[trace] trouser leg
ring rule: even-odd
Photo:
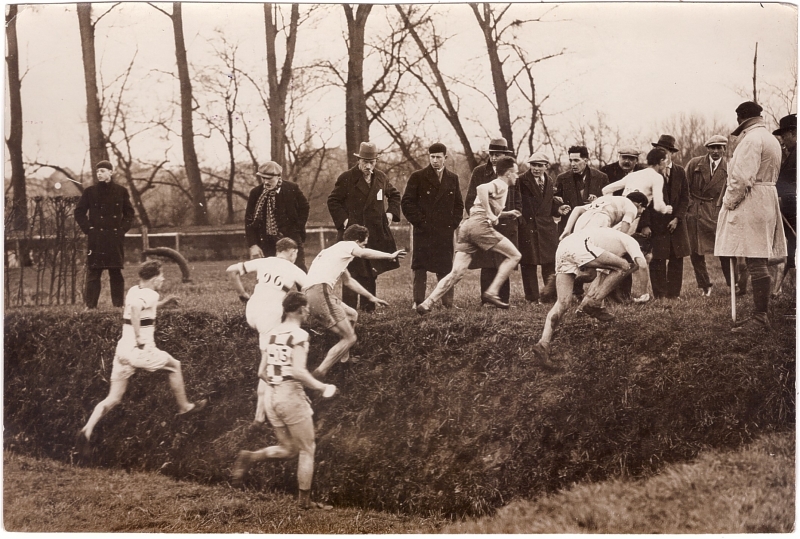
[[[521,264],[520,268],[524,292],[525,299],[530,302],[537,302],[539,299],[539,290],[537,276],[537,266],[532,264]]]
[[[108,271],[110,283],[110,288],[112,303],[114,307],[123,307],[124,305],[125,284],[121,268],[110,268]]]
[[[675,298],[679,297],[682,288],[683,266],[683,257],[678,258],[671,258],[668,260],[667,275],[667,293],[668,297]]]
[[[104,269],[98,268],[88,268],[86,276],[86,284],[84,300],[87,307],[92,309],[97,307],[98,302],[101,289],[101,276]]]
[[[365,288],[369,292],[373,295],[376,295],[376,278],[362,276],[358,276],[354,279]],[[375,310],[375,304],[363,296],[360,296],[360,309],[365,312],[371,312]]]
[[[694,272],[698,288],[702,289],[706,289],[711,286],[711,282],[707,268],[704,255],[695,253],[690,253],[690,259]]]
[[[719,259],[721,267],[727,286],[730,287],[731,285],[731,274],[730,276],[731,269],[730,262],[734,259],[734,283],[736,279],[735,272],[736,274],[735,265],[735,258],[723,256],[720,256]]]
[[[747,258],[746,262],[751,278],[753,294],[754,309],[754,313],[766,315],[768,308],[771,289],[771,278],[768,270],[766,258]]]
[[[413,300],[416,305],[420,304],[424,301],[426,293],[427,275],[427,271],[423,269],[418,269],[413,271]]]
[[[650,275],[654,296],[658,298],[666,297],[668,291],[667,288],[667,261],[664,259],[653,259],[650,263],[649,267]]]

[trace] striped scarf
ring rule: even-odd
[[[253,217],[253,222],[259,222],[263,219],[266,234],[269,236],[278,236],[279,234],[275,215],[276,199],[277,192],[280,188],[283,180],[279,180],[276,186],[272,189],[264,189],[259,197]]]

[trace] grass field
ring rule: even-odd
[[[244,493],[226,486],[231,459],[247,440],[238,433],[251,414],[251,367],[256,335],[240,325],[243,308],[224,275],[229,262],[192,263],[192,283],[181,283],[179,269],[167,263],[165,292],[181,296],[181,307],[164,315],[156,337],[184,363],[189,391],[207,391],[217,399],[206,424],[173,430],[166,414],[156,408],[170,405],[163,381],[139,374],[125,403],[99,426],[98,468],[78,469],[68,466],[72,434],[107,388],[101,365],[118,332],[118,311],[111,308],[106,282],[98,312],[84,313],[82,306],[16,309],[6,315],[5,448],[5,528],[21,531],[208,531],[336,533],[400,533],[441,530],[449,517],[486,514],[513,501],[492,520],[473,521],[449,532],[589,531],[650,533],[784,531],[794,525],[793,454],[795,327],[782,316],[794,306],[794,280],[773,308],[774,331],[768,336],[730,336],[729,297],[716,261],[708,261],[715,287],[711,298],[699,297],[689,261],[685,265],[683,301],[658,301],[642,306],[611,306],[618,319],[607,326],[570,314],[554,343],[554,359],[564,367],[560,374],[544,374],[531,365],[529,347],[539,336],[549,306],[525,304],[518,272],[512,276],[512,308],[507,312],[479,306],[476,270],[456,288],[456,310],[421,318],[412,312],[409,260],[400,269],[378,278],[378,294],[392,305],[361,317],[355,351],[361,362],[334,368],[330,376],[343,395],[317,414],[319,466],[314,488],[338,507],[329,517],[283,513],[295,488],[291,465],[266,466],[253,475]],[[684,517],[694,498],[700,515],[728,507],[729,513],[702,523]],[[45,318],[50,326],[35,330],[46,342],[8,332]],[[311,366],[334,341],[330,336],[312,337]],[[55,350],[50,340],[65,342],[79,334],[79,349]],[[740,318],[749,312],[752,300],[749,295],[738,300]],[[34,514],[46,491],[47,519]],[[36,357],[9,358],[8,346]],[[134,266],[125,269],[127,287],[136,282]],[[75,521],[74,510],[98,516]],[[30,459],[27,455],[52,457],[62,462]],[[740,449],[760,435],[761,445]],[[781,455],[778,475],[775,460],[765,454]],[[588,498],[598,496],[600,505],[587,505]],[[64,495],[49,487],[54,480]],[[116,501],[104,503],[102,492]]]

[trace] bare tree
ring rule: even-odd
[[[414,77],[430,96],[435,106],[442,112],[457,134],[470,168],[474,169],[478,163],[465,129],[460,118],[457,97],[452,94],[439,67],[439,51],[446,41],[437,32],[433,21],[428,15],[429,8],[421,14],[416,22],[412,22],[411,17],[415,15],[416,6],[412,5],[405,6],[394,5],[405,26],[405,30],[409,32],[421,56],[420,61],[413,61],[404,55],[402,62],[405,69]],[[424,40],[420,30],[427,27],[428,39]],[[427,71],[424,70],[423,65],[427,67]]]
[[[97,71],[95,52],[95,28],[98,21],[113,8],[116,4],[100,16],[96,21],[92,22],[92,3],[78,3],[77,7],[84,71],[85,86],[87,102],[87,123],[89,132],[90,152],[92,175],[96,181],[95,164],[102,160],[108,160],[109,156],[106,145],[106,138],[102,129],[102,118],[98,94]]]
[[[347,41],[348,57],[347,76],[345,86],[346,99],[345,116],[345,132],[348,161],[349,166],[354,166],[358,159],[354,155],[358,150],[360,143],[369,140],[369,123],[367,117],[367,106],[364,88],[363,72],[365,53],[365,32],[366,22],[374,5],[368,4],[358,4],[354,13],[352,5],[343,4],[348,30],[348,37]]]
[[[205,188],[203,184],[194,142],[193,109],[193,95],[183,31],[181,2],[173,2],[173,9],[171,14],[153,4],[150,5],[170,18],[172,23],[174,36],[178,77],[180,86],[181,112],[181,136],[185,170],[192,202],[193,224],[198,225],[209,225],[209,220]]]
[[[286,145],[286,105],[287,95],[292,76],[292,67],[296,45],[298,28],[300,23],[299,4],[291,4],[290,18],[288,27],[284,29],[286,35],[284,60],[279,75],[276,54],[276,42],[281,29],[278,25],[278,20],[283,16],[277,4],[264,3],[264,14],[266,35],[267,67],[269,93],[268,102],[268,113],[270,120],[270,135],[271,159],[280,165],[285,167]]]
[[[28,225],[26,185],[22,145],[23,127],[23,119],[21,97],[21,90],[22,78],[20,74],[16,22],[19,7],[15,4],[8,4],[6,15],[7,54],[6,59],[8,74],[10,128],[6,142],[8,149],[12,172],[11,183],[13,194],[12,218],[10,225],[17,230],[25,229]]]
[[[713,135],[720,134],[724,136],[730,131],[730,127],[695,113],[689,114],[681,113],[671,117],[661,125],[661,132],[673,135],[676,139],[676,144],[679,150],[674,159],[677,163],[686,164],[691,158],[705,153],[705,141]]]

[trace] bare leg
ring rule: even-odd
[[[111,381],[109,393],[105,399],[96,405],[88,421],[82,430],[87,440],[90,440],[94,428],[103,416],[120,403],[123,396],[126,391],[128,383],[128,379]]]
[[[165,366],[173,368],[175,372],[170,372],[169,377],[169,382],[177,403],[180,413],[184,413],[192,409],[195,406],[187,400],[184,383],[181,370],[181,365],[179,361],[171,357],[170,358]]]
[[[572,302],[573,293],[573,288],[575,277],[573,274],[559,273],[556,276],[556,283],[557,301],[550,310],[547,315],[541,339],[538,344],[548,348],[552,340],[555,331],[560,323],[562,318],[569,308]]]
[[[256,462],[268,459],[280,459],[291,458],[298,454],[298,449],[288,427],[274,427],[274,431],[278,440],[279,445],[267,447],[251,453],[251,458],[252,462]]]
[[[440,299],[462,279],[467,270],[472,259],[472,255],[468,253],[457,251],[454,257],[453,266],[451,272],[439,280],[433,292],[420,305],[429,310],[434,303]]]
[[[340,361],[349,357],[349,352],[353,345],[358,341],[354,329],[354,324],[358,314],[353,309],[348,306],[343,305],[348,315],[348,318],[339,322],[329,329],[341,337],[340,341],[330,349],[323,361],[313,373],[316,376],[324,376],[333,365]]]
[[[493,247],[490,251],[499,253],[505,257],[505,258],[498,268],[497,273],[491,284],[486,290],[486,294],[497,296],[502,285],[508,278],[511,272],[519,263],[521,259],[521,255],[518,250],[508,238],[503,238],[500,242]]]
[[[266,421],[266,412],[264,403],[264,399],[266,387],[266,382],[260,379],[259,380],[257,390],[257,403],[254,421],[258,423],[264,424]],[[262,352],[262,354],[266,352]]]

